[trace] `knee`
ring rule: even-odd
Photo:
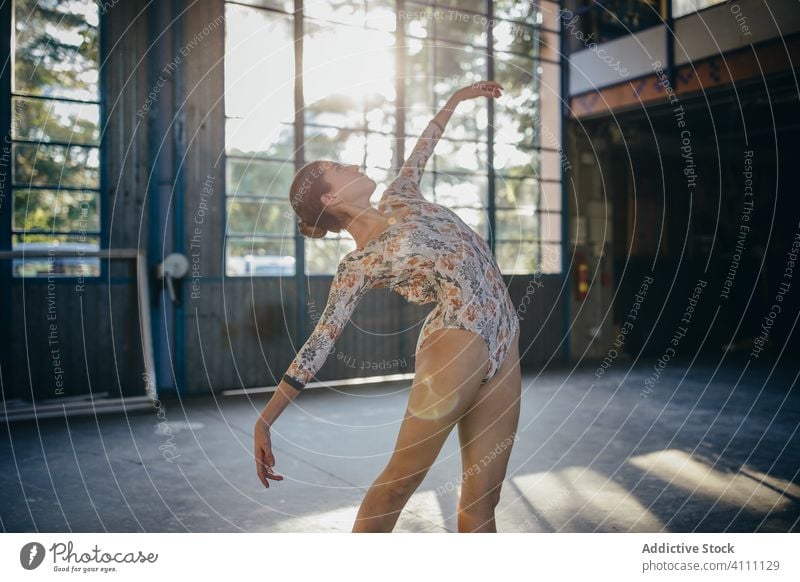
[[[412,495],[424,479],[427,470],[418,470],[415,472],[412,468],[396,467],[389,466],[384,472],[380,484],[382,489],[386,495],[394,499],[406,499]]]
[[[484,489],[480,491],[471,491],[466,488],[462,489],[461,498],[461,503],[463,510],[469,513],[479,515],[489,515],[493,514],[500,500],[500,493],[501,487],[497,486],[489,490]]]

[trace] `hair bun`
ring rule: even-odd
[[[311,238],[322,238],[327,235],[327,230],[319,226],[310,224],[301,219],[298,222],[298,226],[300,233],[304,236]]]

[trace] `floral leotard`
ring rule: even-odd
[[[343,257],[338,266],[325,307],[312,333],[296,355],[282,379],[299,390],[311,380],[330,354],[333,346],[364,293],[371,288],[391,288],[413,304],[438,303],[423,323],[416,346],[417,351],[434,329],[457,328],[474,331],[486,340],[490,356],[488,369],[482,380],[483,384],[492,378],[503,362],[519,327],[519,318],[487,242],[450,209],[425,199],[418,186],[425,166],[444,130],[433,118],[428,124],[397,176],[386,189],[377,207],[382,213],[390,207],[406,206],[408,211],[402,218],[365,244],[364,248],[354,250]]]

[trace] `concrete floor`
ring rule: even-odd
[[[672,361],[646,399],[640,394],[654,362],[639,363],[633,370],[621,360],[598,382],[592,367],[524,375],[521,423],[497,513],[499,532],[798,532],[800,512],[800,404],[796,370],[749,367],[739,382],[739,368],[696,363],[687,371],[687,365]],[[161,412],[170,425],[160,424],[156,411],[15,423],[4,427],[0,450],[0,525],[3,531],[219,532],[349,532],[363,494],[385,464],[392,449],[405,406],[410,382],[339,390],[317,389],[303,393],[275,424],[273,438],[278,469],[286,478],[265,490],[258,481],[252,456],[252,425],[268,394],[245,397],[210,397],[162,402]],[[438,459],[400,517],[395,532],[455,532],[460,466],[457,432],[452,431]]]

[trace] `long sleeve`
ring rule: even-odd
[[[326,305],[312,333],[298,352],[282,379],[297,389],[302,389],[311,380],[333,351],[334,345],[362,296],[370,288],[368,276],[360,262],[340,262],[331,286]]]
[[[433,119],[431,119],[417,141],[412,151],[407,158],[394,181],[387,187],[387,191],[393,191],[404,182],[410,182],[417,188],[410,188],[411,192],[416,192],[419,196],[418,187],[425,167],[436,146],[444,131],[444,129]]]

